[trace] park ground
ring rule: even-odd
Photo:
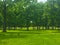
[[[60,32],[55,30],[43,30],[39,31],[10,31],[4,32],[0,32],[0,45],[60,45]]]

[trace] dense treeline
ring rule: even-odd
[[[56,28],[60,29],[60,1],[58,0],[47,0],[47,2],[43,3],[44,2],[37,3],[37,1],[35,0],[17,0],[13,1],[9,0],[6,0],[6,15],[7,13],[6,18],[6,27],[9,29],[11,29],[13,26],[15,30],[16,28],[17,27],[21,27],[19,28],[26,27],[27,27],[27,30],[29,30],[29,27],[33,27],[34,30],[34,27],[37,27],[37,30],[41,29],[42,26],[42,29],[58,29]],[[0,1],[0,28],[4,27],[3,26],[3,20],[4,22],[3,17],[4,19],[3,14],[4,16],[3,12],[4,8],[3,10],[3,5],[4,5],[2,1]]]

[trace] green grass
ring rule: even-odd
[[[0,45],[60,45],[60,33],[52,33],[57,31],[54,30],[55,31],[50,30],[52,31],[46,31],[48,30],[44,31],[19,31],[21,32],[15,31],[16,32],[11,31],[5,32],[7,33],[0,32]]]

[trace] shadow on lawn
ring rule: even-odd
[[[0,40],[13,38],[27,38],[28,35],[22,34],[15,32],[9,32],[3,33],[4,32],[0,33]]]

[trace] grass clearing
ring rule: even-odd
[[[52,32],[56,32],[51,30],[52,31],[48,30],[50,31],[45,30],[47,31],[26,31],[14,32],[9,32],[9,31],[5,33],[1,32],[0,33],[0,45],[60,45],[60,33],[54,33]]]

